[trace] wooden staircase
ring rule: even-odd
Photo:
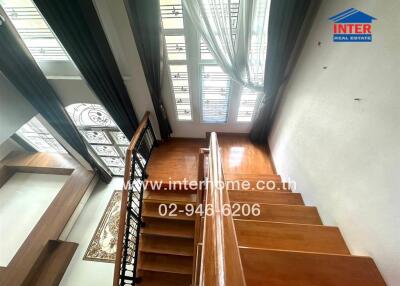
[[[188,192],[182,193],[178,191],[164,191],[146,190],[144,194],[142,216],[144,223],[141,229],[141,235],[139,243],[139,252],[138,275],[140,279],[139,285],[143,286],[158,285],[166,285],[187,286],[191,284],[193,267],[193,255],[195,227],[195,217],[186,215],[183,211],[187,204],[195,205],[196,201],[196,194]],[[159,209],[160,203],[169,206],[176,203],[177,209],[172,215],[161,216]]]
[[[234,218],[234,223],[246,285],[251,286],[256,285],[285,286],[314,286],[320,285],[345,286],[375,286],[386,285],[373,260],[369,257],[352,256],[338,228],[330,226],[324,226],[315,207],[305,206],[300,193],[293,193],[285,191],[252,191],[230,190],[229,195],[231,205],[238,202],[242,204],[260,203],[260,216],[240,216]],[[264,176],[260,175],[258,180],[265,180]]]
[[[324,225],[316,207],[304,205],[302,195],[287,188],[287,184],[277,175],[253,174],[223,174],[222,162],[216,134],[212,133],[210,141],[210,146],[207,161],[201,150],[199,162],[199,180],[204,176],[205,161],[207,166],[209,183],[204,191],[191,192],[179,190],[165,190],[159,191],[148,189],[143,194],[143,205],[141,215],[143,223],[140,230],[138,262],[135,285],[144,286],[155,285],[200,286],[256,286],[260,285],[275,286],[382,286],[386,285],[372,258],[352,255],[338,227]],[[210,205],[215,209],[222,210],[224,205],[231,206],[231,213],[226,215],[221,211],[201,217],[197,214],[188,217],[184,211],[186,206],[190,204],[195,206],[201,203]],[[250,181],[250,187],[245,190],[237,187],[217,187],[216,183],[228,180]],[[261,212],[246,214],[243,210],[233,216],[233,208],[256,205]],[[174,215],[161,216],[159,208],[161,204],[176,205]],[[258,181],[272,181],[276,183],[276,187],[268,190],[258,190],[254,188]]]
[[[318,286],[322,285],[343,286],[377,286],[385,284],[373,260],[368,257],[352,256],[338,228],[323,225],[316,207],[305,206],[301,194],[285,190],[277,191],[251,191],[229,190],[230,204],[251,204],[258,203],[260,207],[260,215],[245,216],[241,213],[234,218],[234,223],[246,285]],[[145,224],[142,228],[139,246],[140,250],[138,272],[140,279],[139,285],[192,285],[195,224],[195,217],[178,212],[188,204],[196,205],[196,194],[176,191],[157,191],[147,190],[144,195],[144,203],[142,215]],[[161,216],[158,209],[160,204],[177,204],[176,216]],[[253,176],[254,181],[269,179],[280,180],[279,176],[261,176],[257,177]]]

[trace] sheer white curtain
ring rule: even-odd
[[[268,24],[268,20],[270,0],[183,0],[183,4],[185,11],[208,46],[209,49],[222,69],[233,79],[248,88],[259,91],[263,91],[265,65],[267,44]]]

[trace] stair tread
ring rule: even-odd
[[[191,277],[190,275],[182,274],[168,273],[152,271],[142,271],[142,276],[141,274],[142,281],[137,285],[144,286],[189,286],[191,282]]]
[[[275,204],[301,205],[305,205],[304,204],[302,197],[300,193],[285,192],[271,191],[248,191],[231,190],[229,193],[229,197],[231,202],[243,202]]]
[[[144,218],[145,223],[145,227],[141,227],[141,232],[145,234],[150,234],[164,236],[174,237],[193,238],[194,236],[194,222],[190,221],[177,221],[161,219],[149,218]]]
[[[281,177],[280,175],[272,174],[263,174],[243,173],[224,173],[224,177],[226,180],[243,179],[241,180],[248,179],[253,179],[268,180],[281,181]]]
[[[139,262],[139,266],[138,264],[140,270],[145,270],[161,272],[181,274],[188,274],[188,275],[192,274],[192,268],[193,258],[191,257],[171,255],[161,254],[146,253],[142,253]]]
[[[167,254],[187,256],[193,256],[193,250],[194,246],[193,244],[193,240],[174,237],[174,238],[149,235],[142,235],[140,243],[140,251],[144,252],[155,253]]]
[[[240,248],[241,259],[246,282],[247,286],[265,285],[278,286],[315,286],[319,285],[340,286],[346,285],[357,286],[384,286],[386,285],[372,258],[368,257],[326,254],[303,252],[273,250],[269,250],[250,248]]]
[[[301,251],[350,255],[350,252],[338,228],[336,227],[302,224],[285,223],[261,221],[243,220],[234,220],[239,246],[255,248]]]
[[[307,224],[322,225],[322,222],[318,212],[317,208],[312,206],[296,205],[274,204],[258,203],[260,207],[260,215],[253,215],[251,212],[249,216],[244,216],[242,212],[237,212],[237,216],[233,217],[236,219],[257,220],[277,222]],[[236,206],[233,206],[233,211],[235,210]],[[235,201],[230,204],[234,205]],[[239,204],[246,204],[244,203],[236,203]]]
[[[159,210],[158,207],[160,204],[149,203],[145,203],[143,207],[142,213],[142,217],[158,218],[162,219],[177,220],[192,221],[196,220],[194,215],[190,216],[186,214],[182,208],[179,208],[170,215],[169,210],[166,215],[161,215]]]
[[[146,190],[143,195],[143,198],[144,202],[166,203],[173,203],[180,204],[195,203],[197,198],[197,194],[185,193],[181,193],[177,191],[173,192],[163,191],[150,191]]]

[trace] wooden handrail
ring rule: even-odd
[[[241,286],[246,285],[241,260],[234,223],[231,213],[229,197],[224,178],[221,157],[216,133],[212,132],[210,138],[208,166],[208,180],[206,194],[205,217],[201,263],[200,280],[199,285],[204,286]],[[224,208],[229,210],[224,213]]]
[[[117,247],[115,263],[113,283],[114,286],[119,286],[119,282],[121,267],[122,251],[124,234],[126,222],[127,210],[128,197],[130,177],[131,175],[130,173],[132,165],[132,154],[137,144],[139,139],[146,128],[149,120],[150,111],[146,111],[140,123],[131,140],[128,148],[126,154],[125,160],[124,183],[121,202],[120,216],[118,234]]]
[[[200,235],[203,227],[201,224],[201,216],[199,212],[195,212],[195,227],[194,242],[193,263],[192,284],[193,286],[198,285],[199,274],[200,270],[200,263],[199,259],[201,255],[199,255],[199,244],[201,244],[201,239]],[[204,189],[205,185],[204,184],[206,175],[205,168],[205,156],[207,156],[210,150],[206,148],[200,148],[199,152],[198,169],[198,174],[197,179],[198,185],[197,192],[196,209],[204,203]]]

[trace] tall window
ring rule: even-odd
[[[21,127],[16,133],[20,137],[26,142],[39,152],[62,153],[67,153],[66,151],[54,137],[50,133],[36,117],[35,117]]]
[[[228,75],[223,72],[221,68],[217,65],[207,65],[202,65],[201,78],[201,82],[202,117],[202,121],[208,123],[224,123],[227,121],[228,111],[228,107],[230,91],[230,87],[231,83]]]
[[[124,174],[125,156],[129,143],[128,139],[126,137],[121,131],[109,114],[101,105],[95,104],[78,103],[76,104],[69,105],[66,109],[73,122],[92,149],[110,170],[115,175],[121,176]]]
[[[66,52],[56,37],[51,30],[41,14],[35,5],[32,0],[0,0],[0,3],[5,11],[27,47],[37,62],[38,61],[69,61],[69,58]]]
[[[255,109],[259,102],[262,94],[261,92],[257,92],[246,88],[243,88],[242,87],[240,97],[241,95],[237,119],[238,122],[251,122],[253,119],[255,113]]]
[[[188,66],[186,44],[182,5],[181,0],[160,0],[161,17],[168,62],[170,69],[170,75],[173,89],[176,111],[178,120],[183,121],[192,120],[191,94],[190,90],[188,72]]]

